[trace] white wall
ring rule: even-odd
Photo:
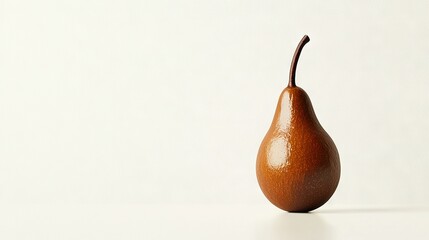
[[[306,90],[311,98],[320,121],[336,143],[342,160],[342,176],[339,187],[329,204],[421,204],[429,201],[429,93],[429,1],[200,1],[99,1],[91,0],[57,1],[53,0],[33,1],[0,0],[0,203],[262,203],[266,201],[259,189],[255,175],[255,158],[260,143],[271,122],[278,96],[286,85],[291,58],[298,42],[307,33],[312,40],[303,50],[297,72],[297,84]]]

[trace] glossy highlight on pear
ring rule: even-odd
[[[291,65],[288,85],[281,93],[272,123],[259,148],[256,166],[257,179],[261,190],[270,202],[281,209],[291,212],[307,212],[315,209],[326,203],[334,193],[338,185],[340,177],[340,161],[338,151],[333,141],[320,124],[316,116],[310,99],[304,90],[296,86],[295,77],[298,60],[304,45],[310,41],[309,37],[305,34],[296,50]]]

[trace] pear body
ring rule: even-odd
[[[307,212],[315,209],[327,202],[336,190],[340,177],[340,163],[338,151],[333,141],[320,124],[314,112],[310,99],[304,90],[296,86],[288,87],[283,90],[280,96],[273,121],[259,148],[256,167],[257,177],[261,190],[271,203],[283,210],[293,212]]]

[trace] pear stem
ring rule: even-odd
[[[296,87],[295,80],[296,70],[298,61],[302,50],[305,44],[309,42],[310,40],[310,39],[306,34],[299,43],[294,54],[291,64],[290,70],[288,87]]]

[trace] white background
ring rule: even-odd
[[[303,50],[297,72],[297,85],[307,90],[320,121],[337,145],[342,160],[342,177],[337,191],[328,204],[421,204],[429,202],[429,122],[429,60],[429,32],[428,1],[192,1],[106,1],[84,0],[62,1],[36,1],[0,0],[0,203],[232,203],[236,204],[267,203],[257,184],[255,173],[255,161],[259,145],[271,122],[279,94],[287,83],[289,66],[295,47],[305,33],[312,39]]]

